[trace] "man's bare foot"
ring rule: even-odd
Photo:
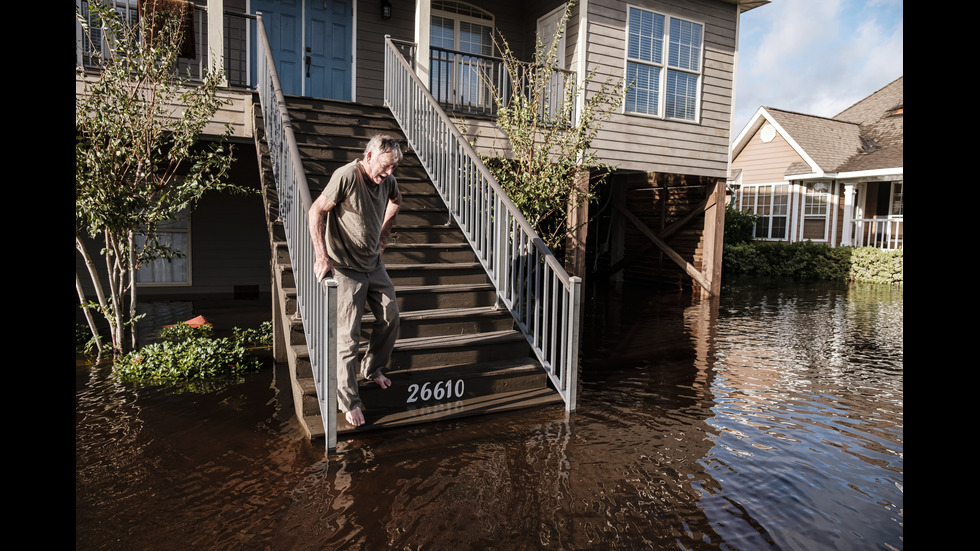
[[[378,376],[373,379],[382,389],[386,389],[392,385],[391,380],[384,375],[379,372]]]
[[[351,425],[356,427],[364,424],[365,420],[360,408],[361,407],[357,407],[345,413],[345,416],[347,420]]]

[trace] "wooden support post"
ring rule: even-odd
[[[588,196],[590,181],[590,175],[588,170],[581,170],[576,174],[573,192],[569,201],[567,223],[568,232],[565,242],[566,249],[565,260],[565,269],[570,275],[577,276],[584,279],[586,268],[586,247],[589,211]]]
[[[708,285],[702,285],[701,294],[702,298],[715,297],[720,295],[725,214],[725,183],[724,179],[718,179],[704,209],[703,258],[702,271],[705,275]]]

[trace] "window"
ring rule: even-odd
[[[136,273],[136,284],[147,285],[175,284],[184,285],[190,284],[189,256],[190,231],[189,220],[187,214],[181,214],[180,219],[165,224],[161,224],[156,233],[157,238],[160,244],[183,254],[179,257],[168,260],[164,258],[158,258],[140,267]],[[145,244],[145,234],[136,234],[136,250],[141,250]]]
[[[889,216],[894,217],[903,218],[903,181],[892,182],[892,186]]]
[[[103,33],[102,24],[90,10],[90,1],[81,1],[80,6],[80,13],[88,24],[91,42],[84,36],[77,37],[81,44],[83,66],[94,67],[98,66],[98,62],[92,49],[94,47],[99,49],[99,55],[104,56],[109,54],[108,44],[104,43],[107,39]],[[138,29],[139,19],[136,0],[117,0],[112,3],[113,8],[123,23]]]
[[[480,72],[488,63],[485,58],[493,55],[493,17],[489,13],[464,3],[447,1],[434,1],[432,5],[430,24],[430,45],[432,49],[430,64],[430,90],[436,99],[453,107],[462,106],[470,108],[487,104],[492,100]]]
[[[755,238],[762,239],[783,240],[787,239],[788,217],[788,184],[777,184],[773,185],[762,185],[742,186],[741,210],[758,216],[755,228]]]
[[[827,231],[829,218],[830,186],[827,182],[810,182],[805,184],[803,212],[804,217],[803,226],[803,239],[822,241],[827,240]]]
[[[637,8],[631,6],[628,11],[627,36],[626,82],[630,87],[627,93],[625,104],[625,111],[682,120],[695,121],[698,115],[698,98],[700,86],[703,28],[701,24]]]

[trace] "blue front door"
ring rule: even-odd
[[[305,54],[309,59],[305,79],[306,95],[325,98],[344,100],[351,100],[352,42],[352,25],[351,0],[314,0],[306,18],[306,37]]]
[[[283,91],[286,94],[345,100],[351,100],[352,50],[352,0],[252,0],[252,11],[261,13]]]

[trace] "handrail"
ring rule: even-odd
[[[538,69],[532,63],[520,62],[513,75],[506,66],[507,60],[501,57],[470,53],[458,50],[429,46],[429,90],[443,109],[455,114],[496,116],[498,106],[493,97],[495,91],[508,102],[514,92],[512,85],[517,87],[517,93],[527,96],[527,74]],[[553,67],[540,99],[539,109],[543,120],[553,121],[559,113],[559,109],[569,92],[568,82],[574,82],[574,72]],[[516,75],[517,82],[512,83],[510,79]],[[574,125],[574,120],[563,121]],[[572,119],[575,113],[567,113]]]
[[[396,41],[386,35],[384,98],[442,198],[480,260],[497,290],[499,304],[509,309],[548,375],[565,402],[567,411],[574,411],[576,407],[580,315],[581,309],[581,279],[568,274],[507,195],[463,135],[445,113],[400,53]]]
[[[337,444],[337,358],[337,281],[332,279],[317,281],[313,269],[314,255],[306,218],[312,201],[295,135],[286,109],[285,102],[261,16],[257,16],[257,33],[259,51],[257,57],[258,89],[273,172],[279,198],[280,218],[284,227],[293,273],[297,288],[297,310],[302,317],[325,434],[327,450],[335,449]]]
[[[867,246],[887,250],[895,250],[904,248],[904,223],[903,218],[891,217],[887,218],[864,218],[852,220],[854,246]]]

